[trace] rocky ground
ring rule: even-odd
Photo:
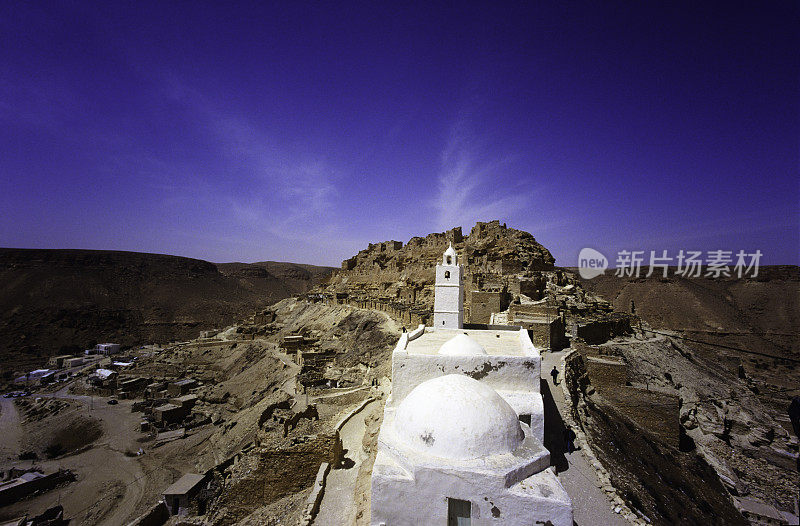
[[[330,272],[331,268],[278,262],[216,264],[205,261],[166,255],[111,251],[22,249],[0,248],[0,345],[0,382],[47,362],[48,357],[68,353],[78,353],[99,343],[111,341],[127,346],[195,338],[201,330],[223,327],[242,319],[256,309],[309,289]]]
[[[413,237],[406,243],[391,241],[372,244],[342,264],[342,269],[334,272],[316,291],[329,294],[345,293],[351,298],[369,299],[389,301],[406,306],[422,313],[432,312],[433,303],[434,267],[441,259],[443,253],[451,243],[461,256],[460,264],[465,265],[466,283],[477,283],[483,277],[527,275],[540,271],[553,271],[555,260],[550,252],[535,240],[530,233],[508,227],[497,220],[486,223],[477,223],[468,235],[462,235],[461,226],[442,233],[429,234],[425,237]],[[490,284],[501,286],[505,284],[501,282]]]
[[[563,314],[571,347],[582,360],[572,364],[572,413],[618,493],[639,518],[655,524],[692,523],[741,523],[736,500],[747,499],[791,512],[798,444],[784,411],[797,385],[799,279],[796,267],[767,268],[752,280],[614,279],[606,275],[588,283],[555,266],[551,255],[529,234],[492,222],[478,224],[467,237],[458,229],[401,243],[377,243],[362,251],[310,296],[286,299],[268,307],[239,299],[259,296],[261,285],[277,280],[304,289],[323,273],[303,267],[173,262],[163,282],[185,310],[220,314],[178,292],[185,286],[204,296],[214,290],[224,295],[231,282],[242,295],[226,299],[250,313],[212,337],[135,351],[138,361],[127,374],[157,380],[198,379],[194,426],[183,439],[161,444],[137,429],[142,414],[132,411],[131,400],[108,406],[106,397],[92,396],[83,373],[67,387],[48,388],[23,399],[2,399],[0,450],[2,469],[36,464],[50,470],[65,466],[75,471],[78,481],[0,510],[0,518],[40,512],[58,502],[80,524],[120,524],[146,511],[159,497],[160,491],[186,472],[215,472],[206,514],[193,522],[211,524],[294,524],[302,518],[320,462],[345,460],[331,479],[347,504],[324,502],[323,520],[368,523],[369,482],[384,399],[391,382],[391,350],[407,320],[393,320],[385,313],[338,304],[337,293],[415,305],[427,313],[433,303],[433,267],[450,241],[456,245],[470,271],[469,286],[510,289],[513,303],[542,305]],[[74,332],[70,321],[83,306],[65,305],[60,321],[27,317],[23,289],[36,279],[31,296],[74,294],[103,311],[107,294],[138,298],[146,289],[118,287],[121,278],[108,276],[108,261],[89,265],[95,255],[72,254],[73,266],[95,269],[85,283],[71,271],[48,277],[39,271],[54,255],[45,250],[38,262],[5,264],[0,273],[16,292],[3,319],[6,325],[29,319],[18,327],[27,335],[53,324]],[[607,319],[612,308],[626,320],[588,344],[576,332],[587,319]],[[377,399],[345,430],[349,452],[337,452],[335,423],[369,395]],[[139,263],[118,270],[128,285],[153,271],[146,257]],[[665,406],[642,405],[637,415],[626,395],[632,388],[650,403],[663,397]],[[154,310],[146,326],[166,313],[170,325],[185,319],[177,310]],[[305,365],[296,364],[298,337]]]
[[[239,461],[223,470],[218,495],[210,504],[207,519],[212,524],[296,524],[305,511],[305,501],[321,461],[329,458],[334,449],[330,444],[333,423],[368,396],[367,373],[378,374],[365,356],[373,355],[373,361],[382,361],[399,335],[399,328],[384,315],[340,306],[330,308],[287,299],[275,306],[276,318],[270,325],[271,335],[253,340],[241,340],[240,327],[233,326],[216,341],[198,340],[166,347],[162,352],[144,351],[128,374],[157,379],[193,378],[200,381],[194,420],[210,422],[188,430],[186,438],[160,444],[138,429],[141,413],[131,411],[132,401],[122,400],[116,405],[108,405],[108,397],[90,395],[82,377],[57,389],[43,389],[26,398],[2,398],[2,468],[31,467],[31,460],[20,460],[21,453],[36,454],[35,464],[46,471],[65,466],[75,471],[79,480],[58,490],[2,508],[0,517],[11,518],[23,513],[39,513],[60,501],[68,515],[82,524],[120,524],[141,514],[157,501],[162,490],[186,472],[204,472],[239,454]],[[338,357],[334,375],[348,386],[337,389],[304,389],[296,383],[300,367],[279,348],[283,336],[301,330],[315,337],[315,345],[335,349]],[[289,414],[314,405],[319,418],[300,418],[285,437],[282,422],[266,416],[272,406],[284,400],[296,405]]]
[[[606,297],[618,310],[630,309],[632,303],[645,328],[652,327],[656,332],[638,333],[638,339],[611,341],[601,346],[606,354],[620,356],[628,366],[630,380],[678,396],[680,400],[680,422],[686,446],[695,452],[712,468],[730,496],[769,504],[776,511],[796,513],[798,443],[786,411],[792,398],[800,394],[800,361],[800,269],[793,266],[761,267],[756,278],[732,279],[685,278],[672,275],[668,278],[619,278],[610,273],[591,280],[582,280],[582,286]]]

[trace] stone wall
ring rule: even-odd
[[[659,441],[672,447],[678,448],[680,435],[679,410],[679,397],[639,387],[622,385],[614,389],[601,391],[602,396],[608,400],[617,410]]]
[[[585,360],[586,369],[592,384],[596,389],[602,393],[620,388],[625,386],[628,380],[627,365],[620,357],[603,357],[587,356]]]
[[[295,494],[311,486],[315,482],[320,464],[326,462],[335,465],[339,462],[342,452],[338,430],[330,433],[317,435],[304,442],[281,448],[255,450],[241,460],[232,468],[235,472],[234,481],[224,491],[216,507],[226,508],[228,520],[242,519],[258,508],[291,494]]]
[[[159,501],[141,516],[127,525],[130,526],[162,526],[169,518],[169,512],[166,505],[163,501]]]
[[[615,337],[632,333],[631,322],[631,318],[629,315],[620,313],[613,313],[599,318],[584,320],[577,320],[572,327],[572,336],[583,339],[586,343],[598,345],[603,343]]]
[[[700,456],[693,452],[684,452],[678,449],[678,398],[673,396],[625,385],[601,390],[595,389],[595,380],[590,381],[587,365],[590,357],[572,351],[564,360],[564,384],[572,407],[571,415],[579,424],[585,434],[590,450],[602,464],[602,472],[610,476],[610,484],[632,509],[638,510],[650,524],[707,524],[711,516],[717,524],[746,524],[733,506],[714,471]],[[613,372],[606,377],[609,388],[614,377]]]
[[[473,290],[470,295],[469,310],[469,323],[475,323],[486,324],[490,323],[492,314],[506,310],[510,301],[510,297],[508,293],[502,292],[484,292]]]
[[[34,493],[40,493],[48,491],[59,485],[76,480],[74,474],[68,470],[59,470],[52,473],[15,486],[10,486],[3,488],[0,492],[0,506],[4,506],[18,501]]]
[[[641,387],[628,385],[628,367],[622,357],[597,354],[599,349],[581,345],[578,352],[572,353],[571,368],[568,372],[568,376],[576,376],[581,379],[582,386],[576,385],[570,387],[580,388],[585,392],[590,384],[604,400],[622,415],[634,422],[642,430],[663,443],[675,448],[679,446],[680,431],[679,414],[679,396],[650,390]]]
[[[397,321],[405,324],[409,327],[413,327],[421,324],[427,325],[431,323],[433,314],[432,310],[425,308],[420,308],[413,304],[407,304],[396,302],[390,302],[378,300],[352,299],[347,299],[341,303],[359,308],[370,310],[377,310],[385,313]]]
[[[557,317],[549,320],[545,319],[522,321],[516,319],[509,322],[527,329],[532,340],[535,345],[540,348],[558,351],[568,346],[568,341],[565,337],[564,325],[561,318]]]

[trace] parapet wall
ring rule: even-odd
[[[586,369],[592,384],[595,388],[604,393],[609,390],[614,390],[626,385],[628,378],[627,366],[621,358],[613,357],[602,357],[586,356],[585,361]]]
[[[400,303],[394,303],[377,300],[365,300],[357,299],[343,298],[336,301],[338,303],[369,310],[377,310],[385,313],[394,319],[402,323],[406,323],[411,326],[430,323],[432,320],[432,311]]]
[[[679,447],[680,428],[679,417],[679,397],[639,387],[622,385],[615,389],[602,392],[602,396],[607,400],[622,414],[634,422],[660,441],[675,448]]]
[[[609,404],[622,415],[633,422],[644,431],[663,443],[678,448],[680,432],[679,415],[679,396],[650,390],[641,387],[628,385],[628,366],[620,356],[590,355],[597,350],[582,345],[580,352],[572,352],[565,364],[565,378],[571,393],[591,393],[590,385]]]

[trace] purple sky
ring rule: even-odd
[[[371,242],[409,237],[495,219],[531,232],[564,265],[576,265],[578,250],[588,245],[613,258],[617,250],[762,250],[762,264],[800,264],[800,18],[797,1],[755,3],[657,2],[536,2],[466,8],[432,8],[428,3],[387,9],[371,2],[349,7],[250,2],[62,2],[2,2],[0,17],[0,246],[112,249],[176,254],[216,261],[281,260],[335,265]]]

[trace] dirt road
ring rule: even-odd
[[[545,425],[546,431],[545,444],[551,452],[551,462],[558,468],[558,478],[572,500],[574,521],[577,526],[600,524],[611,526],[626,526],[630,524],[620,515],[613,512],[614,505],[600,487],[601,483],[594,469],[580,450],[569,453],[565,451],[563,440],[564,424],[560,415],[568,411],[561,385],[554,385],[549,373],[554,366],[559,366],[559,382],[563,380],[563,371],[560,371],[560,360],[565,352],[547,352],[543,354],[541,369],[544,382],[542,392],[545,404]]]
[[[136,440],[139,435],[136,431],[139,415],[131,412],[131,401],[120,401],[118,405],[109,405],[106,398],[68,394],[65,388],[54,393],[36,396],[67,399],[80,404],[77,411],[53,418],[69,418],[79,414],[96,419],[102,424],[103,435],[85,451],[51,460],[36,460],[35,465],[46,473],[62,468],[69,469],[78,476],[75,482],[58,489],[3,508],[4,515],[12,516],[27,513],[37,514],[58,503],[64,506],[65,514],[80,524],[109,526],[123,524],[127,521],[144,495],[147,479],[137,457],[129,455],[140,447]],[[24,442],[29,439],[23,434],[18,413],[12,399],[0,398],[2,412],[0,416],[0,445],[3,449],[3,465],[30,467],[31,461],[16,461],[19,452],[34,447]]]
[[[343,446],[345,459],[341,467],[331,470],[327,478],[325,490],[319,512],[314,522],[316,526],[349,526],[355,523],[356,510],[355,499],[356,478],[361,464],[367,456],[362,447],[362,441],[366,430],[365,417],[369,415],[371,411],[380,410],[380,404],[372,400],[364,409],[349,420],[342,428],[340,434]]]
[[[0,398],[0,438],[0,458],[16,458],[20,451],[22,432],[19,420],[19,415],[12,398]]]

